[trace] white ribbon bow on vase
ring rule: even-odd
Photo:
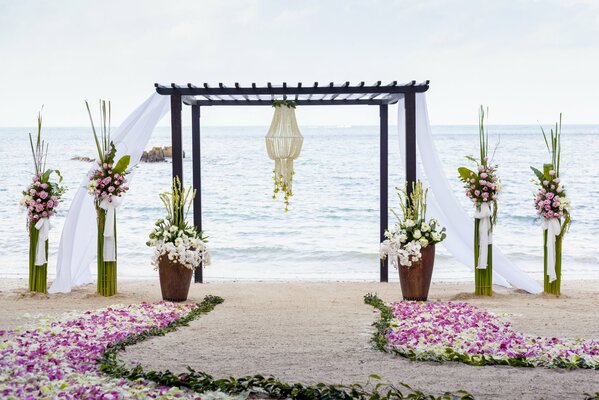
[[[120,197],[112,196],[110,202],[109,198],[104,198],[98,206],[106,211],[106,215],[103,235],[104,237],[103,257],[104,261],[116,261],[116,251],[115,228],[115,210],[121,206],[123,199]]]
[[[557,279],[556,264],[556,237],[560,235],[561,231],[561,225],[558,218],[553,218],[549,219],[543,219],[543,230],[547,230],[547,274],[549,277],[549,281],[552,282]]]
[[[36,251],[35,266],[42,266],[47,263],[46,254],[46,242],[49,237],[49,231],[51,227],[50,225],[49,218],[41,218],[35,225],[35,227],[39,232],[37,243]]]
[[[491,209],[488,203],[483,202],[480,207],[475,210],[474,217],[475,218],[480,220],[479,227],[479,256],[477,269],[486,269],[488,265],[488,245],[492,243],[492,232],[491,221],[490,219],[492,214]]]

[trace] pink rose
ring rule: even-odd
[[[33,196],[33,195],[37,195],[35,194],[37,193],[35,189],[30,189],[29,192],[29,194]]]
[[[45,191],[41,191],[39,194],[39,195],[42,199],[46,199],[48,197],[48,193]]]
[[[484,171],[484,166],[480,165],[478,167],[478,171],[480,172]]]
[[[472,195],[471,191],[469,189],[467,192],[466,190],[466,195],[467,197],[471,197]]]
[[[481,193],[479,190],[475,190],[474,194],[476,195],[474,196],[478,196],[476,197],[480,196],[480,192]]]
[[[558,183],[560,183],[560,178],[557,178],[553,179],[553,182]]]
[[[546,198],[550,200],[553,199],[554,195],[554,194],[550,192],[551,193],[547,193]]]
[[[549,181],[545,180],[543,182],[543,186],[548,186],[549,185]]]
[[[114,192],[115,188],[112,186],[111,185],[108,189],[108,190],[110,193]]]
[[[550,170],[549,173],[550,176],[554,176],[555,175],[555,171],[554,170]]]
[[[483,173],[480,174],[480,177],[483,178],[487,178],[488,176],[488,174],[483,172]]]
[[[32,218],[34,220],[38,220],[39,218],[39,216],[37,215],[33,215]]]

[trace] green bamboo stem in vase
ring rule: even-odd
[[[36,261],[37,247],[39,236],[39,230],[35,228],[34,224],[30,222],[29,233],[30,240],[29,259],[29,292],[47,293],[47,263],[40,266],[35,265]],[[46,260],[48,256],[48,243],[45,243]]]
[[[97,290],[98,294],[107,297],[114,295],[117,291],[117,261],[104,261],[104,229],[106,221],[106,211],[100,207],[96,207],[97,215],[97,265],[98,269]],[[116,211],[114,224],[115,228],[115,253],[116,251]]]
[[[480,219],[476,218],[474,220],[474,254],[475,276],[475,296],[492,296],[492,284],[493,286],[492,277],[492,244],[488,244],[487,268],[483,269],[478,268],[479,264],[480,244],[479,246],[480,237],[479,233],[480,227]]]
[[[555,238],[555,270],[557,279],[552,282],[550,282],[548,274],[548,268],[553,268],[553,266],[548,266],[548,249],[547,247],[548,231],[544,229],[544,292],[548,294],[559,296],[561,292],[561,274],[562,252],[562,241],[563,235],[561,234]],[[543,164],[543,172],[546,176],[550,176],[548,171],[554,170],[553,164]]]

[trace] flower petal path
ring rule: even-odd
[[[176,304],[162,302],[155,304],[146,304],[118,305],[95,311],[90,311],[77,315],[71,315],[61,320],[50,322],[40,328],[21,331],[0,331],[0,398],[39,398],[96,399],[139,398],[199,398],[197,394],[177,388],[162,387],[145,380],[132,381],[124,379],[114,379],[100,372],[98,361],[110,344],[151,329],[161,329],[191,313],[199,305],[191,304]]]
[[[540,337],[517,332],[511,325],[494,314],[466,303],[452,302],[397,302],[386,305],[374,295],[366,295],[365,301],[381,311],[381,320],[375,323],[378,328],[375,334],[375,343],[381,350],[390,351],[414,360],[441,361],[460,361],[472,365],[506,365],[534,367],[599,369],[599,340],[568,339]]]

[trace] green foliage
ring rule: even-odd
[[[111,103],[100,99],[99,104],[101,118],[100,119],[100,135],[96,130],[91,111],[88,103],[86,100],[85,102],[93,133],[99,159],[103,163],[111,163],[112,160],[116,151],[111,141],[111,132],[110,128],[111,120]],[[112,158],[109,160],[105,153],[111,152]]]
[[[469,183],[471,179],[475,178],[479,175],[468,168],[464,167],[461,167],[457,169],[459,174],[460,180],[461,180],[466,183]]]
[[[481,164],[485,166],[487,165],[488,157],[488,128],[486,131],[484,125],[485,113],[485,109],[481,104],[479,111],[479,140],[480,156]],[[486,112],[488,115],[488,106]],[[471,156],[470,159],[474,159]]]
[[[543,136],[547,149],[550,154],[551,158],[551,163],[555,169],[555,177],[559,177],[561,153],[561,142],[562,120],[562,113],[560,113],[559,122],[556,122],[555,127],[555,131],[552,127],[548,136],[541,125],[541,129]]]
[[[450,400],[457,399],[470,400],[474,398],[465,391],[459,391],[455,394],[447,392],[440,396],[427,395],[402,383],[397,386],[382,381],[379,375],[373,374],[369,378],[376,382],[370,391],[358,384],[344,385],[332,385],[321,383],[314,385],[307,385],[300,383],[285,383],[272,376],[266,377],[260,374],[238,378],[232,377],[217,379],[204,372],[197,371],[188,367],[187,372],[180,374],[175,374],[169,371],[144,371],[140,364],[129,370],[123,363],[118,361],[118,352],[123,350],[128,346],[139,343],[156,336],[162,336],[182,326],[186,326],[193,320],[204,314],[213,310],[215,306],[223,302],[222,298],[215,296],[206,296],[202,302],[186,316],[172,322],[163,328],[152,328],[109,345],[99,362],[101,371],[115,378],[132,380],[143,379],[151,381],[162,386],[184,388],[200,393],[211,391],[218,391],[230,394],[248,394],[248,398],[261,398],[265,396],[276,399],[319,400],[350,400],[354,399],[363,400],[399,400],[403,399],[418,400]],[[401,392],[406,388],[410,393]]]
[[[276,100],[272,101],[272,106],[275,107],[279,107],[284,106],[286,107],[295,109],[296,107],[296,103],[293,101],[289,101],[285,99],[283,100]]]
[[[35,146],[33,140],[31,133],[29,133],[29,139],[34,162],[35,174],[41,176],[45,169],[46,161],[47,157],[48,147],[47,143],[41,139],[42,121],[42,115],[43,105],[41,110],[39,111],[37,121],[37,127],[38,129],[35,144]]]
[[[129,166],[131,157],[128,155],[124,155],[126,156],[121,157],[113,169],[114,172],[120,174],[124,174]]]

